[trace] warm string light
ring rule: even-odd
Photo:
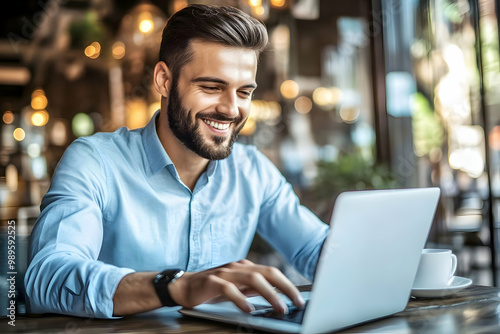
[[[93,42],[93,43],[85,48],[84,52],[87,57],[93,59],[97,59],[100,55],[101,49],[101,45],[97,42]]]
[[[35,90],[34,90],[31,96],[31,107],[36,110],[41,110],[46,108],[48,104],[48,101],[43,90],[44,89],[37,89]]]
[[[276,120],[281,116],[282,111],[281,106],[278,102],[274,101],[253,100],[251,103],[250,115],[240,133],[240,134],[244,136],[248,136],[253,135],[257,128],[257,123],[262,122],[271,123]]]
[[[50,133],[50,139],[53,145],[62,146],[66,144],[68,137],[66,125],[62,120],[55,120]]]
[[[16,128],[13,133],[13,136],[16,141],[20,141],[24,140],[26,135],[24,130],[21,128]]]
[[[265,19],[266,18],[268,13],[267,12],[266,7],[268,7],[267,3],[264,7],[262,0],[248,0],[248,5],[251,7],[252,15],[257,17],[261,19]]]
[[[5,111],[3,115],[2,119],[5,124],[12,124],[15,118],[13,113],[10,111]]]
[[[37,89],[32,92],[31,106],[34,111],[30,117],[31,123],[35,126],[43,126],[47,124],[49,120],[49,113],[45,109],[48,104],[48,100],[43,89]]]
[[[262,6],[258,6],[253,8],[253,12],[256,14],[254,15],[261,16],[265,14],[265,8]]]
[[[144,12],[139,15],[139,29],[142,33],[146,34],[152,32],[154,29],[154,24],[152,15],[148,12]]]
[[[112,47],[112,56],[116,59],[121,59],[125,56],[126,48],[125,50],[125,45],[122,41],[118,41],[114,43]]]
[[[31,116],[31,121],[33,125],[38,126],[43,126],[47,124],[49,119],[49,117],[48,113],[44,110],[39,110],[41,111],[35,111]]]
[[[306,96],[301,96],[297,98],[294,103],[294,106],[297,111],[298,112],[302,114],[306,114],[310,112],[312,110],[313,104],[311,100],[311,99]]]
[[[281,84],[280,89],[280,91],[282,96],[288,99],[292,99],[298,96],[299,92],[299,87],[298,83],[292,80],[286,80]]]
[[[282,7],[286,4],[286,0],[271,0],[270,2],[272,6],[277,7]]]

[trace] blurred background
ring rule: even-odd
[[[82,0],[17,0],[0,14],[0,211],[2,231],[0,247],[0,309],[5,311],[7,281],[6,225],[11,218],[16,220],[16,244],[17,288],[22,290],[22,273],[26,270],[27,238],[39,212],[39,205],[62,153],[75,138],[125,126],[131,129],[144,126],[159,107],[159,96],[152,86],[153,69],[157,61],[161,32],[169,16],[188,4],[197,3],[232,5],[263,21],[268,28],[271,46],[261,57],[251,115],[238,140],[256,146],[272,160],[294,187],[302,202],[328,224],[335,196],[343,190],[438,186],[442,195],[427,247],[451,248],[459,257],[458,275],[472,278],[475,284],[498,285],[497,265],[500,204],[500,78],[498,20],[499,0],[234,0],[215,1],[161,0],[152,1]],[[301,278],[285,265],[257,237],[250,256],[280,267],[299,282]]]

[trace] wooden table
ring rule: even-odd
[[[341,332],[342,333],[443,333],[500,333],[500,289],[486,286],[471,286],[450,297],[429,299],[411,299],[406,309],[398,314]],[[183,316],[174,309],[163,308],[158,310],[116,320],[107,320],[56,315],[25,315],[16,317],[15,328],[7,324],[9,319],[3,318],[0,322],[0,333],[12,332],[27,333],[56,333],[75,334],[98,333],[250,333],[259,331],[251,329],[191,318]]]

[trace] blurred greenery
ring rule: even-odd
[[[445,136],[443,126],[435,113],[426,97],[421,93],[416,93],[412,95],[411,105],[412,111],[412,124],[414,148],[416,154],[419,156],[429,155],[433,149],[437,149],[441,148]]]
[[[102,23],[99,19],[97,13],[93,11],[87,11],[82,20],[72,22],[69,28],[69,32],[71,39],[71,47],[76,49],[80,48],[83,49],[87,46],[96,41],[100,43],[102,47],[103,47],[109,44],[107,31]]]
[[[335,161],[319,161],[317,165],[318,169],[318,173],[313,186],[313,192],[319,201],[323,201],[330,202],[338,196],[342,191],[376,189],[383,189],[396,188],[399,184],[395,175],[384,165],[374,163],[371,159],[367,159],[359,152],[354,152],[350,153],[341,153]]]

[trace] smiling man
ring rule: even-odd
[[[223,46],[219,43],[209,42],[194,38],[190,43],[191,61],[183,66],[181,75],[175,78],[165,62],[159,62],[155,69],[155,86],[157,91],[166,98],[167,113],[160,113],[159,120],[160,124],[168,124],[168,127],[159,127],[158,135],[165,149],[174,163],[184,183],[192,190],[199,176],[210,160],[220,160],[228,157],[239,132],[246,122],[250,109],[251,96],[257,86],[255,82],[258,55],[255,50],[231,46]]]
[[[320,251],[327,233],[327,226],[299,202],[291,187],[273,164],[254,147],[234,143],[249,114],[252,95],[257,86],[255,80],[259,54],[267,45],[267,34],[264,25],[236,8],[193,5],[173,14],[164,29],[160,51],[160,59],[155,68],[154,85],[161,98],[161,108],[144,128],[133,130],[122,128],[112,133],[101,133],[75,140],[66,151],[54,174],[50,189],[42,200],[41,213],[30,237],[30,262],[25,279],[29,311],[37,313],[54,313],[109,318],[142,312],[165,306],[191,307],[210,300],[227,298],[247,313],[254,307],[245,300],[248,292],[263,295],[279,312],[286,312],[287,308],[276,292],[278,288],[299,306],[304,303],[294,285],[276,268],[255,264],[245,259],[256,231],[306,277],[313,278]]]

